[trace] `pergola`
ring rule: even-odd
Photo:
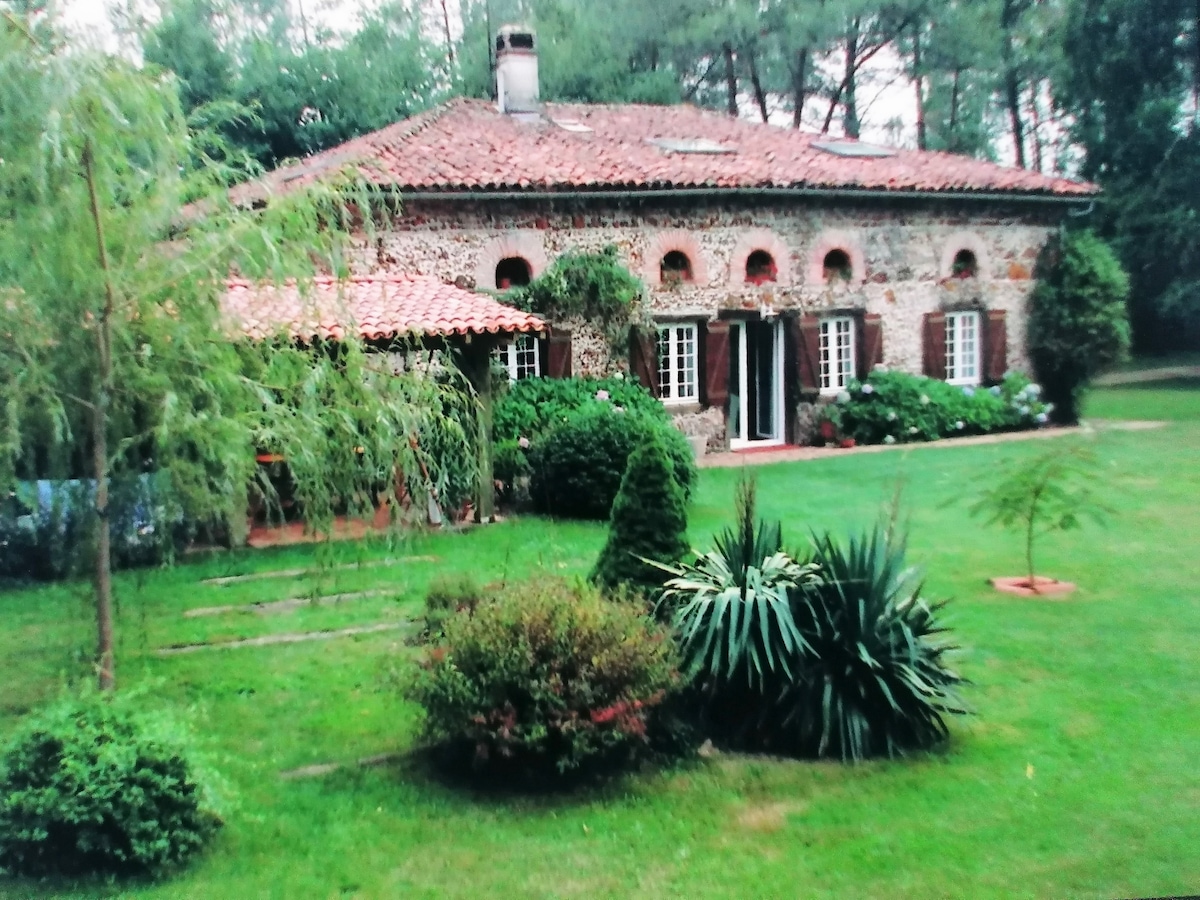
[[[423,275],[372,275],[347,278],[320,277],[302,287],[294,282],[279,285],[231,280],[223,300],[223,311],[232,324],[256,340],[285,334],[297,341],[358,339],[379,350],[390,349],[397,340],[407,340],[431,349],[453,349],[453,357],[475,392],[480,404],[479,480],[477,485],[476,516],[483,523],[494,518],[494,477],[491,447],[492,399],[491,359],[493,349],[520,334],[543,336],[548,328],[539,317],[499,303],[493,298]]]

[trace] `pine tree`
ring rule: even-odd
[[[608,540],[589,579],[609,591],[622,586],[645,589],[660,588],[666,575],[643,559],[667,563],[677,562],[689,549],[685,539],[687,523],[684,493],[674,478],[671,460],[661,440],[656,436],[631,455],[611,512]]]

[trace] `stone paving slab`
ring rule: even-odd
[[[293,780],[306,778],[321,777],[351,766],[362,768],[370,768],[386,765],[401,758],[401,753],[384,753],[361,758],[349,763],[343,763],[335,762],[310,765],[279,772],[280,778],[284,780]]]
[[[207,650],[218,650],[300,643],[304,642],[326,640],[352,636],[372,634],[401,629],[412,623],[406,621],[325,631],[274,634],[245,639],[208,643],[197,643],[161,648],[154,651],[157,656],[164,657]]]
[[[216,586],[225,586],[261,580],[284,578],[294,578],[321,575],[332,572],[395,566],[407,563],[420,562],[437,562],[439,557],[426,555],[401,557],[392,559],[365,561],[361,563],[349,563],[332,566],[324,569],[308,567],[287,569],[210,578],[202,580],[201,584]]]
[[[1139,370],[1135,371],[1110,373],[1096,378],[1092,383],[1098,386],[1108,386],[1200,377],[1200,366],[1172,366]]]
[[[287,612],[308,606],[329,606],[356,600],[394,594],[395,591],[381,589],[310,597],[295,597],[282,600],[238,605],[226,605],[188,609],[183,614],[183,618],[195,618],[237,613],[252,613],[264,615]]]

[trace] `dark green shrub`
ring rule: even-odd
[[[608,519],[631,453],[656,435],[662,441],[671,460],[675,477],[687,500],[696,475],[694,456],[686,438],[662,418],[624,411],[605,403],[576,411],[534,442],[530,455],[532,469],[531,490],[532,500],[539,511],[563,517],[602,520]]]
[[[668,634],[633,603],[603,598],[594,587],[551,579],[542,579],[513,586],[446,621],[444,638],[434,646],[406,693],[426,710],[426,738],[442,747],[452,760],[470,760],[474,768],[525,773],[560,773],[629,761],[646,749],[651,716],[677,685],[674,648]]]
[[[523,447],[518,440],[508,440],[493,445],[493,469],[494,477],[498,484],[498,493],[501,500],[507,503],[511,503],[517,500],[517,485],[520,479],[529,476],[531,469],[527,455],[527,446]]]
[[[894,538],[882,524],[841,544],[828,534],[815,536],[810,563],[818,565],[822,579],[804,587],[804,602],[794,606],[797,624],[809,648],[802,673],[779,700],[777,744],[807,755],[855,760],[878,756],[894,757],[908,750],[929,748],[948,738],[947,717],[967,712],[957,692],[963,680],[948,664],[948,656],[957,649],[943,638],[947,630],[937,621],[945,603],[927,603],[920,597],[923,586],[918,572],[906,564],[904,539]]]
[[[1093,376],[1121,360],[1129,350],[1130,332],[1126,302],[1129,294],[1129,279],[1112,250],[1091,231],[1069,232],[1046,244],[1038,263],[1038,282],[1031,297],[1027,330],[1028,349],[1036,372],[1055,408],[1055,420],[1070,425],[1077,421],[1080,393]]]
[[[1041,400],[1040,388],[1020,373],[1008,373],[1001,384],[989,388],[951,385],[943,381],[901,372],[877,370],[866,379],[854,382],[823,410],[824,416],[835,424],[839,433],[861,444],[921,442],[957,436],[974,435],[1036,427],[1045,423],[1052,408]]]
[[[484,596],[484,590],[472,576],[461,574],[438,576],[431,584],[425,597],[423,639],[427,641],[437,639],[442,635],[446,620],[460,611],[471,612]]]
[[[637,590],[657,591],[667,577],[663,570],[645,561],[652,560],[662,563],[676,563],[689,550],[685,539],[687,527],[686,502],[675,477],[672,461],[657,434],[632,453],[612,508],[607,541],[591,574],[591,580],[607,590],[614,590],[622,586]]]
[[[496,443],[516,442],[522,438],[533,440],[578,410],[603,406],[623,409],[628,412],[640,412],[667,422],[668,417],[662,404],[636,380],[620,376],[597,378],[588,376],[568,378],[527,378],[513,383],[495,404],[493,415],[493,436]]]
[[[61,701],[22,727],[9,743],[0,762],[0,868],[19,875],[159,874],[184,863],[207,843],[221,823],[212,810],[209,793],[197,777],[170,723],[135,714],[115,701],[96,697]]]

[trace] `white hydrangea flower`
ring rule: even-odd
[[[1026,387],[1026,390],[1031,397],[1039,397],[1042,391],[1041,386],[1035,383],[1032,383]]]
[[[1002,392],[1000,386],[996,385],[989,388],[989,392],[994,396],[1000,396]]]
[[[851,398],[849,392],[843,390],[839,392],[836,399],[838,403],[843,404],[849,402]]]
[[[1045,424],[1048,420],[1048,416],[1045,412],[1036,415],[1035,420],[1038,424]]]
[[[975,393],[974,387],[967,385],[962,388],[964,395],[968,397],[973,397]]]
[[[916,426],[910,426],[908,430],[908,434],[916,434],[919,432],[919,428]]]
[[[965,427],[965,422],[962,420],[958,420],[955,424],[956,430],[963,430]]]
[[[528,449],[530,446],[530,441],[527,437],[521,436],[518,440],[518,444],[520,448],[524,449]]]
[[[605,390],[601,389],[596,392],[595,399],[601,401],[605,401],[609,400],[610,396],[609,392]]]
[[[888,421],[894,421],[897,419],[897,415],[894,410],[889,412],[887,417]]]
[[[922,394],[920,398],[921,405],[927,405],[930,403],[930,399],[928,395]]]
[[[896,444],[896,438],[891,435],[886,435],[883,440],[883,443],[888,444]]]
[[[626,409],[622,406],[618,406],[614,405],[613,410],[614,413],[624,413]]]
[[[874,391],[874,386],[868,383],[866,383],[861,386],[861,390],[863,394],[871,395]]]

